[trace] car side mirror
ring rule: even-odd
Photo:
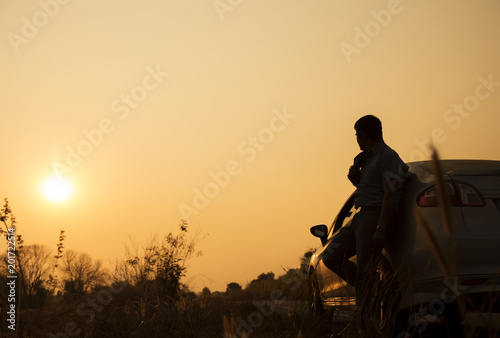
[[[320,239],[323,246],[326,244],[327,240],[328,233],[328,229],[326,225],[322,224],[318,225],[317,225],[310,228],[310,231],[312,235],[319,238]]]

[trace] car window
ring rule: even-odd
[[[343,206],[341,210],[337,216],[329,230],[328,238],[329,238],[339,229],[347,224],[354,216],[356,212],[356,210],[354,207],[354,194],[349,197],[349,198]]]
[[[345,218],[343,220],[341,226],[339,223],[339,227],[335,230],[341,229],[339,228],[343,227],[350,222],[356,213],[357,211],[355,207],[353,205],[347,214]]]

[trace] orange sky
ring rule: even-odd
[[[263,272],[283,273],[282,267],[293,268],[306,250],[320,243],[308,233],[311,224],[330,223],[352,188],[345,175],[357,151],[352,124],[364,114],[376,114],[383,122],[385,140],[407,161],[428,158],[426,142],[432,136],[443,158],[478,158],[499,160],[500,54],[500,2],[491,0],[450,0],[437,2],[418,0],[349,2],[284,0],[270,1],[125,1],[31,0],[22,2],[0,1],[0,58],[2,122],[0,126],[0,146],[3,162],[0,171],[1,198],[9,198],[26,243],[44,243],[55,249],[59,228],[67,231],[66,247],[106,260],[121,256],[129,236],[142,243],[151,235],[176,231],[181,218],[188,216],[190,226],[210,235],[199,245],[205,256],[192,260],[187,272],[193,289],[223,290],[230,281],[244,285]],[[74,187],[74,195],[66,202],[55,204],[43,198],[39,186],[54,173],[54,166]]]

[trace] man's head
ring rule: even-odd
[[[357,140],[359,146],[361,150],[368,150],[372,148],[375,144],[383,140],[382,131],[382,125],[380,120],[376,117],[372,115],[367,115],[362,117],[355,123],[354,128],[356,132]]]

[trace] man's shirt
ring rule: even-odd
[[[387,146],[384,141],[379,141],[370,151],[366,151],[367,159],[361,173],[360,180],[356,190],[354,202],[357,207],[381,207],[384,195],[383,185],[396,179],[398,190],[400,190],[408,169],[408,167],[394,150]],[[400,194],[398,193],[398,201]]]

